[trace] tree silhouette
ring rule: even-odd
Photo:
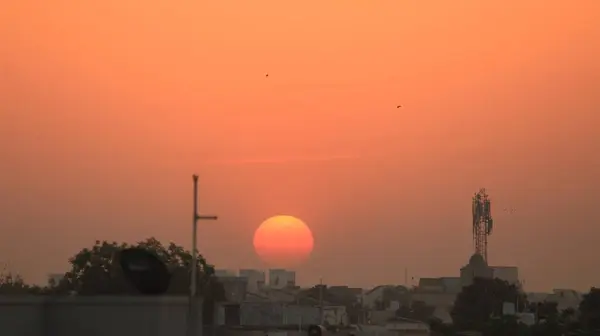
[[[574,320],[576,316],[576,310],[573,308],[570,307],[565,309],[560,312],[560,318],[561,320],[566,322],[570,322]]]
[[[536,314],[536,319],[546,321],[558,321],[560,314],[558,308],[558,302],[542,301],[544,302],[531,303],[529,306],[529,310]]]
[[[581,302],[579,306],[580,319],[581,325],[585,330],[591,331],[595,331],[600,333],[600,288],[591,288],[589,292],[583,296],[583,300]]]
[[[170,285],[166,295],[188,295],[190,286],[191,252],[173,243],[165,246],[154,238],[149,238],[134,245],[129,245],[125,243],[98,241],[90,248],[84,248],[69,259],[71,269],[59,283],[51,289],[54,294],[72,294],[89,296],[100,295],[139,295],[130,283],[125,279],[117,259],[120,250],[129,247],[136,247],[146,249],[154,254],[167,265],[172,275]],[[224,289],[214,276],[214,267],[208,264],[202,256],[198,255],[197,265],[198,269],[198,274],[196,286],[198,294],[204,297],[204,321],[213,322],[212,314],[214,309],[214,302],[224,300]]]
[[[40,294],[43,292],[42,288],[26,284],[22,277],[9,271],[5,269],[0,270],[0,295],[17,295]]]
[[[451,315],[455,326],[460,330],[471,330],[482,331],[488,329],[493,320],[495,325],[500,321],[510,322],[509,319],[502,319],[503,311],[503,303],[508,302],[514,303],[517,312],[523,311],[527,304],[526,296],[514,285],[512,285],[505,281],[498,279],[475,278],[473,283],[470,286],[464,287],[457,297],[452,310]]]

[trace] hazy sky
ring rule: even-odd
[[[200,174],[202,211],[220,215],[219,222],[201,222],[199,240],[202,253],[219,268],[264,267],[252,251],[252,234],[263,219],[279,213],[300,216],[314,230],[315,250],[311,260],[298,270],[300,280],[362,286],[404,282],[405,267],[411,277],[454,276],[472,253],[470,196],[484,186],[492,197],[496,225],[489,244],[490,264],[519,266],[528,289],[543,290],[559,287],[585,289],[600,283],[597,207],[600,201],[600,33],[598,0],[420,1],[405,0],[253,1],[116,1],[19,0],[0,3],[0,261],[31,280],[42,281],[48,272],[65,271],[68,257],[97,239],[134,241],[153,236],[190,246],[192,173]],[[512,215],[501,212],[504,207],[517,209]]]

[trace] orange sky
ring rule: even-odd
[[[489,188],[494,208],[515,207],[513,216],[495,211],[496,230],[490,238],[490,264],[518,265],[529,289],[544,290],[556,287],[586,288],[600,283],[600,269],[596,268],[600,230],[594,213],[600,201],[600,138],[597,129],[600,124],[600,4],[597,0],[421,1],[387,0],[273,1],[132,1],[55,1],[23,0],[0,3],[0,226],[0,262],[38,282],[50,271],[65,271],[67,258],[96,239],[135,241],[152,235],[190,245],[192,172],[200,173],[202,210],[220,215],[220,221],[201,223],[199,241],[202,253],[220,268],[262,267],[252,250],[252,233],[264,218],[281,213],[299,216],[314,230],[315,250],[312,259],[298,271],[302,282],[346,283],[359,286],[404,282],[404,268],[414,277],[456,275],[471,253],[470,198],[482,186]]]

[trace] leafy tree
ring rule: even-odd
[[[564,326],[560,324],[555,320],[547,320],[549,321],[544,321],[538,324],[531,326],[530,330],[532,336],[560,336],[564,335],[565,330]]]
[[[562,325],[565,332],[580,329],[580,322],[578,319],[578,312],[573,308],[566,308],[560,312],[559,317],[560,324]]]
[[[501,316],[496,316],[490,320],[488,324],[484,326],[483,330],[483,334],[487,336],[495,336],[518,335],[527,336],[531,335],[531,331],[529,327],[519,322],[517,317],[513,315],[503,315]]]
[[[0,274],[0,295],[19,295],[28,294],[29,290],[27,285],[26,285],[21,277],[17,275],[13,275],[12,273],[8,272]]]
[[[528,309],[536,315],[536,321],[558,321],[560,316],[558,308],[558,302],[544,301],[542,302],[530,303]]]
[[[560,320],[564,322],[571,322],[575,320],[576,314],[577,313],[575,309],[569,307],[565,309],[560,312]]]
[[[442,336],[455,335],[456,331],[453,325],[451,324],[447,324],[440,320],[435,318],[434,318],[429,321],[429,323],[430,329],[433,336]]]
[[[0,273],[0,295],[19,295],[38,294],[42,294],[42,288],[26,284],[21,276],[5,270],[1,270]]]
[[[499,320],[510,324],[508,320],[502,317],[503,313],[503,303],[510,302],[515,304],[517,312],[523,311],[526,306],[527,302],[525,294],[520,291],[517,286],[509,284],[508,282],[498,279],[475,278],[473,283],[470,286],[464,287],[457,297],[451,312],[452,319],[456,327],[460,330],[471,330],[482,331],[488,329],[493,321],[496,325]]]
[[[591,288],[589,292],[583,296],[583,300],[581,302],[579,306],[580,320],[581,325],[585,330],[592,331],[600,332],[600,288]]]
[[[565,326],[558,309],[558,302],[545,301],[543,302],[531,303],[529,306],[529,310],[536,315],[536,324],[531,327],[531,334],[534,336],[561,336],[565,330]]]
[[[117,259],[118,252],[127,247],[135,247],[147,249],[152,252],[167,265],[172,274],[171,283],[166,295],[189,295],[191,263],[192,259],[191,252],[173,243],[165,246],[154,238],[149,238],[134,245],[129,245],[125,243],[98,241],[90,248],[84,248],[69,259],[71,268],[62,281],[52,288],[53,293],[58,294],[97,295],[139,295],[124,277]],[[214,307],[214,302],[224,300],[224,289],[214,276],[214,267],[208,264],[202,256],[198,255],[197,265],[198,269],[198,274],[196,286],[198,294],[204,297],[204,321],[212,322],[212,315]]]

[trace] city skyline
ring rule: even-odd
[[[573,288],[583,291],[600,282],[600,271],[592,266],[599,249],[592,241],[600,232],[592,213],[600,200],[600,157],[598,151],[600,52],[600,27],[595,23],[600,3],[589,0],[573,2],[531,0],[527,2],[410,4],[397,1],[304,2],[300,5],[269,0],[241,3],[222,2],[184,4],[111,0],[100,3],[38,2],[24,0],[0,6],[0,19],[9,29],[0,29],[4,52],[0,54],[0,163],[1,263],[33,282],[44,282],[48,273],[66,270],[68,258],[98,240],[137,242],[151,236],[191,247],[191,173],[200,174],[200,212],[219,214],[219,221],[199,223],[198,246],[202,255],[218,268],[264,268],[253,250],[252,234],[267,217],[288,213],[304,220],[314,233],[314,249],[310,259],[296,269],[300,283],[317,283],[321,277],[333,284],[360,286],[404,282],[406,268],[414,278],[455,275],[472,254],[471,196],[481,187],[487,188],[493,204],[494,230],[488,249],[490,264],[518,266],[521,277],[531,289]]]

